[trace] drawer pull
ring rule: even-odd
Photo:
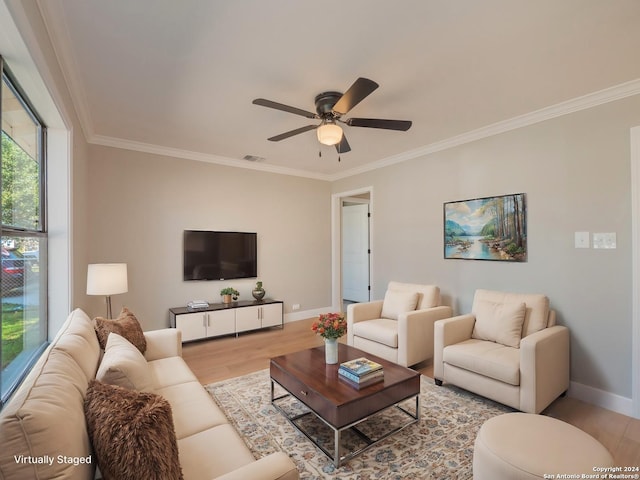
[[[309,393],[303,390],[302,389],[300,393],[304,396],[307,396],[308,394]]]

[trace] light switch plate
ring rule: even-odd
[[[590,236],[589,232],[575,232],[575,248],[590,248]]]
[[[616,232],[607,232],[605,233],[593,233],[593,249],[616,249]]]

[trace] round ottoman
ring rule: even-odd
[[[557,474],[597,474],[593,467],[604,467],[613,466],[613,459],[608,450],[592,437],[579,429],[567,423],[547,416],[523,413],[509,413],[492,418],[485,422],[480,429],[475,441],[473,457],[473,480],[517,480],[524,479],[557,478]]]

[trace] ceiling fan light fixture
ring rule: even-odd
[[[324,123],[317,128],[317,137],[319,142],[325,145],[332,146],[337,144],[341,141],[343,134],[342,128],[334,123],[332,122]]]

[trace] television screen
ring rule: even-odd
[[[248,232],[197,231],[193,230],[184,230],[183,250],[184,280],[220,280],[257,277],[257,234]]]

